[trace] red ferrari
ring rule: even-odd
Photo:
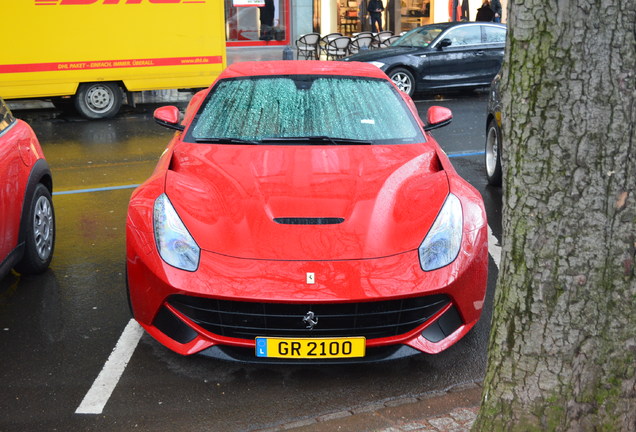
[[[216,358],[248,362],[366,362],[388,360],[420,353],[438,353],[461,339],[478,321],[483,307],[487,274],[487,223],[481,195],[455,172],[448,159],[427,130],[449,124],[453,115],[444,107],[430,107],[426,123],[419,119],[414,102],[376,67],[365,63],[305,61],[241,62],[228,67],[209,88],[194,95],[183,116],[175,106],[156,109],[155,121],[176,131],[151,177],[133,192],[127,218],[127,279],[130,304],[135,319],[160,343],[180,354],[200,354]]]
[[[52,176],[36,135],[28,124],[14,117],[4,101],[0,97],[0,185],[0,261],[0,278],[4,277],[13,268],[21,273],[41,273],[47,269],[51,261],[54,247],[55,233],[55,224],[52,200]]]

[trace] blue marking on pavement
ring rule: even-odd
[[[129,185],[117,186],[97,188],[83,189],[63,191],[54,192],[53,195],[64,195],[75,194],[95,192],[108,191],[127,189],[135,188],[139,186],[139,184],[135,184],[133,185]]]
[[[485,151],[473,151],[475,152],[471,152],[457,153],[448,154],[446,155],[450,158],[459,157],[464,157],[481,155],[485,154]]]

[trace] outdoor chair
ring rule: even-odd
[[[362,50],[366,50],[370,49],[370,46],[374,39],[372,33],[366,34],[359,34],[351,40],[351,44],[349,48],[349,54],[356,54]]]
[[[401,38],[401,36],[395,35],[393,35],[381,42],[380,47],[382,47],[382,48],[391,46],[393,43],[394,42]]]
[[[374,40],[372,44],[371,43],[371,48],[374,49],[381,48],[384,41],[392,36],[393,36],[393,32],[389,31],[381,31],[383,32],[376,33],[374,36]]]
[[[319,49],[320,34],[316,33],[309,33],[300,36],[296,42],[297,52],[297,59],[303,58],[306,59],[318,59],[320,54]]]
[[[320,50],[319,55],[326,52],[327,46],[329,41],[338,37],[344,36],[340,33],[336,32],[335,33],[331,33],[324,36],[320,39]]]
[[[337,37],[328,41],[325,50],[327,60],[341,59],[349,54],[349,47],[351,43],[351,38],[344,36],[340,36],[342,37]]]
[[[370,31],[363,31],[354,34],[355,37],[368,36],[373,37],[374,35],[374,33]]]

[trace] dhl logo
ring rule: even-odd
[[[207,0],[34,0],[36,6],[55,6],[78,5],[83,5],[102,4],[106,5],[119,4],[140,4],[144,3],[157,4],[197,4],[205,3]]]

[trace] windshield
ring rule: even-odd
[[[340,145],[345,144],[366,144],[413,143],[425,141],[416,120],[397,90],[386,80],[360,77],[314,76],[297,75],[293,76],[270,76],[226,79],[217,83],[200,109],[184,140],[191,142],[238,144],[259,144],[263,143]]]
[[[444,30],[444,27],[428,26],[424,26],[412,30],[405,34],[398,40],[391,45],[393,46],[403,46],[426,47]]]

